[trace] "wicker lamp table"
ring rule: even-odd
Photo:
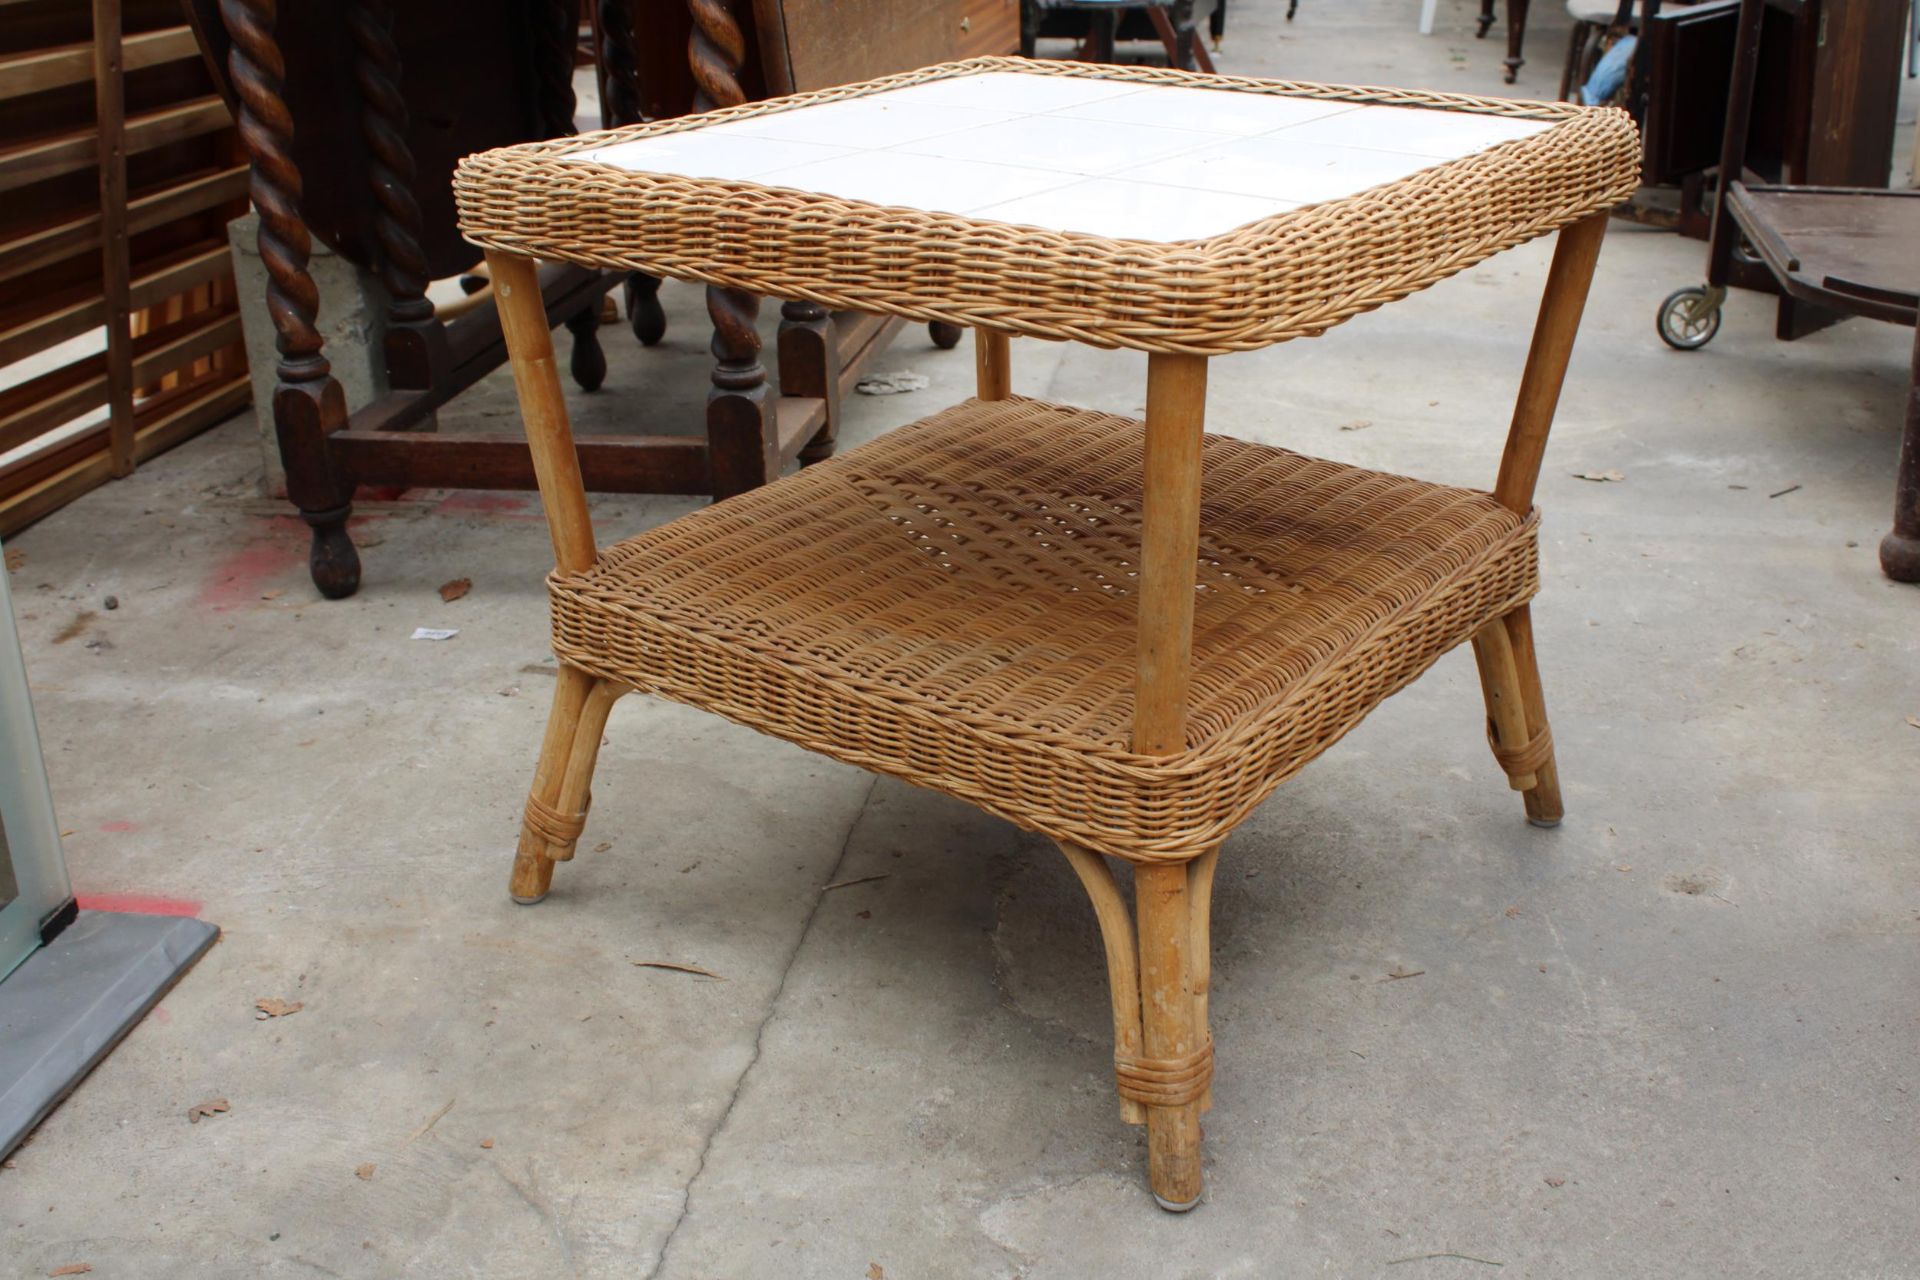
[[[976,59],[828,91],[469,157],[455,179],[464,232],[488,251],[558,565],[548,580],[559,680],[511,877],[516,900],[538,901],[582,834],[596,752],[612,703],[634,689],[694,705],[830,756],[960,797],[1057,841],[1088,891],[1105,937],[1121,1116],[1148,1127],[1150,1185],[1163,1207],[1188,1209],[1202,1194],[1199,1114],[1210,1105],[1214,1046],[1207,1030],[1209,890],[1221,841],[1277,786],[1458,643],[1475,646],[1494,755],[1537,824],[1558,822],[1562,806],[1527,608],[1538,586],[1533,487],[1609,210],[1636,187],[1638,138],[1624,113],[1569,106],[1016,59]],[[977,397],[761,488],[602,548],[594,540],[535,274],[536,259],[581,263],[976,329]],[[1346,466],[1202,432],[1208,358],[1316,334],[1538,235],[1560,231],[1503,458],[1492,491],[1466,490]],[[1145,423],[1010,394],[1010,335],[1063,339],[1148,353]],[[1112,859],[1132,864],[1133,919],[1113,875]]]

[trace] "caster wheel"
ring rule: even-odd
[[[958,344],[964,332],[960,327],[941,321],[931,321],[928,326],[930,339],[937,348],[944,350],[952,349]]]
[[[1696,286],[1677,290],[1663,301],[1658,311],[1657,329],[1663,341],[1677,350],[1694,350],[1705,346],[1716,334],[1720,325],[1722,310],[1719,298],[1712,296],[1706,288]]]

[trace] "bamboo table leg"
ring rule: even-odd
[[[1149,363],[1133,746],[1141,754],[1172,755],[1185,749],[1186,706],[1190,677],[1201,472],[1201,443],[1207,368],[1205,357],[1151,354]],[[1134,877],[1139,940],[1143,1057],[1120,1073],[1122,1091],[1148,1106],[1149,1178],[1157,1202],[1170,1211],[1185,1211],[1197,1205],[1203,1190],[1200,1111],[1211,1076],[1212,1045],[1199,1016],[1203,994],[1196,979],[1194,912],[1188,864],[1174,861],[1136,865]]]
[[[559,573],[578,573],[594,565],[597,555],[584,487],[554,355],[547,317],[534,260],[491,250],[487,258],[524,423]],[[528,802],[510,883],[511,897],[524,904],[540,901],[549,890],[554,861],[569,858],[584,822],[591,776],[608,710],[625,688],[563,664]]]
[[[977,397],[982,400],[1003,400],[1011,395],[1010,337],[1007,333],[981,329],[975,329],[976,352]]]
[[[1530,511],[1544,452],[1607,223],[1604,212],[1567,226],[1559,234],[1493,495],[1503,505],[1523,517]],[[1528,607],[1524,605],[1484,628],[1474,639],[1489,718],[1490,740],[1496,759],[1522,794],[1529,822],[1546,828],[1560,823],[1564,811],[1542,685],[1537,664]]]

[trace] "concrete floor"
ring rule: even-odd
[[[1455,652],[1286,787],[1228,842],[1217,896],[1213,1015],[1219,1055],[1205,1206],[1164,1216],[1145,1194],[1143,1136],[1115,1118],[1103,971],[1092,917],[1065,863],[1043,842],[946,798],[868,775],[683,708],[634,698],[616,708],[588,834],[543,906],[517,909],[504,894],[509,855],[552,681],[542,600],[549,545],[530,496],[415,492],[361,504],[365,586],[351,602],[317,602],[306,580],[304,530],[258,494],[252,427],[233,422],[25,532],[13,584],[67,851],[78,889],[188,900],[226,937],[0,1173],[0,1272],[28,1277],[81,1261],[101,1276],[1095,1277],[1500,1276],[1920,1276],[1920,1119],[1912,1064],[1920,1017],[1920,593],[1879,576],[1910,335],[1863,321],[1778,345],[1766,299],[1736,294],[1717,342],[1694,356],[1661,347],[1650,323],[1660,297],[1702,274],[1701,244],[1615,224],[1541,484],[1547,586],[1535,612],[1570,814],[1558,831],[1532,830],[1487,752],[1472,658]],[[1537,244],[1315,340],[1215,362],[1215,429],[1452,482],[1490,483],[1548,252]],[[1236,9],[1226,69],[1495,91],[1499,50],[1470,38],[1470,4],[1448,0],[1435,36],[1417,37],[1412,3],[1308,0],[1292,27],[1268,0]],[[696,291],[670,286],[671,340],[651,353],[614,334],[607,389],[576,401],[584,428],[697,421],[706,340]],[[1142,405],[1141,357],[1020,342],[1016,389],[1129,413]],[[855,444],[965,393],[972,361],[909,330],[883,365],[931,374],[928,392],[850,404]],[[498,375],[441,418],[446,427],[515,429],[509,385]],[[682,499],[599,498],[594,514],[609,537],[687,512]],[[1522,91],[1551,93],[1565,29],[1540,5]],[[257,1022],[261,997],[304,1001],[298,1014]],[[220,1096],[232,1110],[189,1126],[187,1108]],[[635,965],[652,959],[702,966],[725,980]],[[415,626],[460,628],[443,644],[409,640]],[[435,588],[466,575],[472,594],[444,605]]]

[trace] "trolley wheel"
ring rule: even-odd
[[[1711,298],[1706,288],[1694,286],[1680,289],[1668,296],[1660,306],[1657,318],[1658,335],[1670,346],[1679,350],[1694,350],[1705,346],[1716,334],[1720,325],[1722,309],[1718,299]]]

